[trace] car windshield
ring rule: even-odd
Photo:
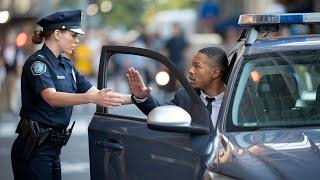
[[[297,51],[293,52],[287,52],[267,53],[259,55],[244,57],[242,63],[233,93],[232,100],[232,107],[228,118],[233,120],[226,124],[230,131],[239,130],[252,130],[267,127],[290,127],[311,126],[320,124],[320,51]]]

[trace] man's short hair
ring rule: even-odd
[[[200,49],[198,52],[203,54],[206,55],[213,65],[218,65],[223,75],[223,77],[224,81],[227,75],[228,61],[226,53],[224,50],[218,47],[205,47],[207,48]]]

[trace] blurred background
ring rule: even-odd
[[[25,61],[32,53],[41,48],[42,45],[33,45],[31,40],[34,29],[40,29],[36,24],[38,19],[58,11],[78,9],[82,9],[82,25],[86,32],[73,54],[65,55],[71,58],[78,69],[96,85],[97,75],[100,57],[100,53],[102,45],[122,45],[146,48],[159,52],[167,56],[176,66],[181,73],[186,73],[194,54],[201,48],[207,46],[221,46],[228,52],[237,41],[238,35],[241,30],[237,23],[240,14],[249,13],[303,13],[320,11],[320,0],[186,0],[180,1],[158,0],[0,0],[0,118],[0,170],[0,179],[13,179],[11,168],[10,155],[11,146],[16,135],[14,131],[19,120],[19,111],[21,106],[20,89],[20,77],[22,67]],[[90,179],[87,128],[95,109],[95,105],[81,105],[74,108],[72,119],[77,121],[74,132],[68,145],[62,149],[62,171],[63,179]],[[163,93],[154,93],[160,96],[167,97],[173,89],[168,81],[164,83],[156,80],[156,74],[161,67],[153,63],[146,63],[138,57],[119,56],[113,57],[114,61],[108,68],[110,75],[111,86],[115,90],[128,93],[128,89],[124,88],[126,81],[123,77],[129,65],[139,69],[143,73],[146,80],[153,87],[155,92],[161,89]],[[320,33],[319,26],[302,26],[296,25],[282,28],[278,35],[284,36],[314,33]],[[131,112],[131,108],[125,108],[126,112]]]

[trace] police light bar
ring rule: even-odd
[[[239,19],[238,24],[242,26],[248,26],[263,25],[284,24],[313,24],[320,23],[320,13],[288,13],[284,14],[248,14],[240,15]]]

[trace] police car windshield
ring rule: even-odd
[[[320,51],[295,51],[293,52],[281,52],[257,55],[244,57],[242,63],[240,71],[233,94],[231,111],[229,111],[229,121],[227,127],[232,131],[236,129],[245,130],[255,129],[265,127],[295,127],[320,125]]]

